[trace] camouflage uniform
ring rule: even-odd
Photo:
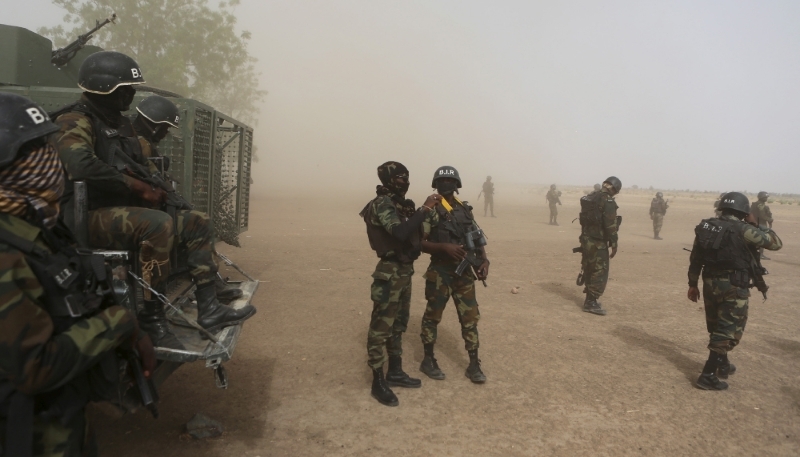
[[[79,389],[87,383],[82,376],[123,342],[131,338],[135,326],[134,315],[119,306],[112,306],[88,318],[82,318],[62,332],[54,333],[54,321],[44,309],[44,289],[20,251],[0,242],[0,298],[0,351],[0,391],[4,391],[3,384],[10,383],[16,391],[32,396],[39,405],[43,398],[52,398],[55,393],[72,388]],[[94,455],[96,449],[93,442],[88,442],[87,424],[83,408],[63,423],[57,419],[45,420],[37,414],[34,420],[34,455],[61,456]],[[40,229],[16,217],[0,213],[0,227],[50,252],[51,248],[45,243]],[[5,422],[0,419],[0,441],[5,437]]]
[[[596,300],[603,294],[607,284],[609,271],[609,247],[617,247],[618,240],[617,211],[618,207],[613,196],[609,192],[607,188],[602,188],[599,197],[595,191],[583,198],[591,198],[595,196],[600,199],[602,214],[601,224],[597,226],[582,226],[582,233],[579,238],[581,246],[583,271],[585,284],[584,293]]]
[[[766,229],[771,228],[774,220],[770,209],[766,201],[759,201],[753,202],[751,208],[751,212],[756,218],[758,224],[761,229]]]
[[[663,198],[657,197],[651,201],[650,216],[653,222],[654,238],[659,239],[659,234],[662,228],[663,224],[663,220],[669,205]]]
[[[177,211],[176,216],[177,228],[170,217],[162,211],[147,208],[148,204],[135,196],[131,190],[132,178],[105,162],[94,149],[99,141],[91,120],[86,114],[78,111],[71,111],[59,116],[54,122],[61,128],[54,136],[54,142],[69,175],[70,181],[62,203],[65,221],[68,226],[73,226],[72,203],[72,181],[85,180],[89,186],[90,208],[89,230],[90,242],[93,247],[111,249],[139,250],[143,245],[149,245],[152,254],[142,258],[143,268],[152,269],[152,285],[156,288],[162,286],[169,273],[169,256],[174,242],[186,253],[190,271],[199,286],[213,281],[218,268],[213,259],[213,226],[207,214],[195,211]],[[133,132],[127,132],[131,127],[123,122],[119,127],[120,133],[129,133],[137,146],[131,154],[134,159],[154,172],[158,170],[147,158],[149,149],[140,147],[147,141],[133,136]],[[80,102],[88,102],[84,95]]]
[[[734,270],[714,270],[703,266],[702,258],[699,253],[697,239],[695,239],[688,273],[689,287],[697,287],[702,271],[703,287],[703,297],[709,341],[708,349],[724,356],[740,342],[747,320],[748,313],[749,289],[730,284]],[[762,230],[739,220],[733,216],[724,216],[720,219],[736,222],[746,245],[756,248],[764,248],[774,251],[782,248],[782,240],[770,229]]]
[[[555,189],[556,188],[551,188],[546,195],[546,199],[548,203],[550,212],[550,225],[558,225],[557,220],[557,213],[558,215],[557,205],[561,204],[560,199],[560,192]]]
[[[425,293],[427,304],[421,327],[421,337],[423,344],[434,344],[437,338],[437,327],[442,318],[443,312],[451,296],[455,304],[462,331],[462,336],[467,351],[477,350],[479,346],[478,330],[477,326],[480,316],[475,290],[475,281],[469,273],[459,276],[455,271],[460,262],[452,259],[432,255],[430,264],[424,276],[426,280]],[[437,210],[428,213],[423,223],[423,233],[430,235],[433,229],[440,225],[441,219]],[[463,205],[453,211],[469,211]],[[473,224],[473,229],[478,229],[477,225]],[[439,203],[437,209],[443,204]]]
[[[402,262],[397,259],[397,253],[389,250],[378,263],[372,275],[371,296],[373,306],[367,340],[368,364],[372,369],[380,369],[385,364],[387,356],[384,352],[384,346],[389,357],[402,355],[402,335],[406,330],[408,325],[412,284],[412,278],[414,273],[413,262]],[[389,195],[382,195],[371,201],[370,224],[381,227],[391,234],[393,228],[401,224],[399,209]]]

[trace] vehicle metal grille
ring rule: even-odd
[[[212,137],[213,130],[212,123],[213,117],[212,112],[198,108],[195,113],[195,125],[192,151],[193,157],[192,184],[192,203],[197,211],[208,212],[209,204],[211,177]]]

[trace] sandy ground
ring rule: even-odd
[[[496,219],[477,218],[489,236],[490,276],[488,289],[479,285],[481,356],[488,383],[475,386],[462,374],[468,362],[454,309],[450,304],[440,327],[437,358],[448,379],[435,382],[424,377],[422,389],[395,389],[401,404],[394,409],[378,404],[369,394],[371,375],[366,363],[365,341],[370,312],[369,287],[376,258],[368,247],[363,224],[356,215],[371,196],[253,199],[250,231],[243,235],[243,249],[223,248],[262,283],[254,302],[260,313],[248,323],[228,369],[231,386],[227,391],[215,389],[212,372],[199,363],[183,367],[162,387],[161,418],[154,421],[145,411],[119,418],[97,411],[93,414],[103,455],[237,456],[498,455],[667,455],[784,456],[800,454],[800,348],[797,275],[800,270],[800,207],[772,204],[784,248],[767,262],[770,297],[766,303],[754,295],[744,339],[731,356],[738,369],[727,392],[704,392],[692,387],[707,355],[707,337],[702,308],[686,299],[688,254],[697,221],[712,214],[711,199],[682,196],[673,201],[664,223],[663,241],[654,241],[648,211],[651,193],[623,193],[617,198],[623,219],[619,255],[612,260],[609,285],[602,300],[609,313],[605,318],[581,312],[582,293],[575,283],[580,255],[571,253],[581,228],[569,221],[578,214],[579,189],[564,193],[559,227],[548,226],[543,188],[497,195]],[[427,255],[418,261],[410,324],[405,339],[405,369],[416,377],[423,352],[419,336]],[[227,431],[221,438],[196,442],[183,435],[183,424],[197,411],[223,422]],[[509,293],[513,286],[521,287],[519,295]]]

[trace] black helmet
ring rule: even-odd
[[[719,210],[730,209],[741,213],[746,216],[750,211],[750,203],[748,199],[744,194],[737,192],[729,192],[722,196],[718,208]]]
[[[462,186],[461,180],[458,171],[454,167],[450,166],[442,166],[437,169],[432,180],[432,185],[430,186],[436,188],[436,180],[442,178],[452,178],[458,181],[457,188],[461,188]]]
[[[555,184],[551,184],[550,189],[556,189],[556,185]]]
[[[615,190],[617,194],[621,191],[622,185],[621,181],[616,177],[612,176],[608,178],[602,183],[606,183],[610,184]]]
[[[768,192],[764,191],[762,191],[758,193],[757,198],[760,201],[766,201],[769,197],[770,196]]]
[[[663,193],[661,192],[657,192],[656,195],[657,198],[663,198]]]
[[[101,51],[88,56],[80,67],[78,77],[78,87],[87,92],[104,95],[111,93],[120,86],[143,84],[145,81],[138,64],[134,59],[122,53],[111,51]]]
[[[180,122],[180,112],[178,108],[173,102],[166,98],[158,95],[152,95],[140,102],[136,109],[141,115],[153,124],[167,124],[178,129]]]
[[[30,141],[43,137],[59,130],[57,126],[52,122],[44,110],[28,98],[14,94],[0,92],[0,168],[14,161],[22,145]]]

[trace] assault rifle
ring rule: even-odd
[[[751,249],[747,249],[751,256],[751,265],[750,272],[752,275],[752,285],[749,287],[754,287],[763,295],[765,302],[767,298],[767,292],[769,288],[764,279],[765,275],[769,274],[767,270],[761,265],[760,256],[757,249],[755,255]]]
[[[66,65],[69,61],[73,59],[77,53],[79,51],[84,47],[93,36],[93,34],[109,23],[115,23],[117,17],[114,12],[110,17],[101,22],[96,20],[96,27],[81,35],[79,35],[77,39],[66,46],[52,52],[51,63],[59,67]]]
[[[467,268],[471,268],[477,279],[477,273],[475,272],[475,268],[479,268],[483,262],[482,252],[481,248],[487,245],[486,237],[480,228],[466,233],[465,249],[467,250],[467,254],[455,271],[459,276],[463,275]],[[482,281],[484,286],[488,287],[484,279]]]
[[[111,163],[119,170],[154,187],[164,190],[167,194],[167,199],[165,203],[167,211],[172,216],[174,216],[173,212],[177,210],[190,210],[194,208],[186,199],[176,192],[172,185],[164,180],[159,174],[151,174],[149,169],[145,166],[137,162],[123,151],[117,148],[112,151]]]

